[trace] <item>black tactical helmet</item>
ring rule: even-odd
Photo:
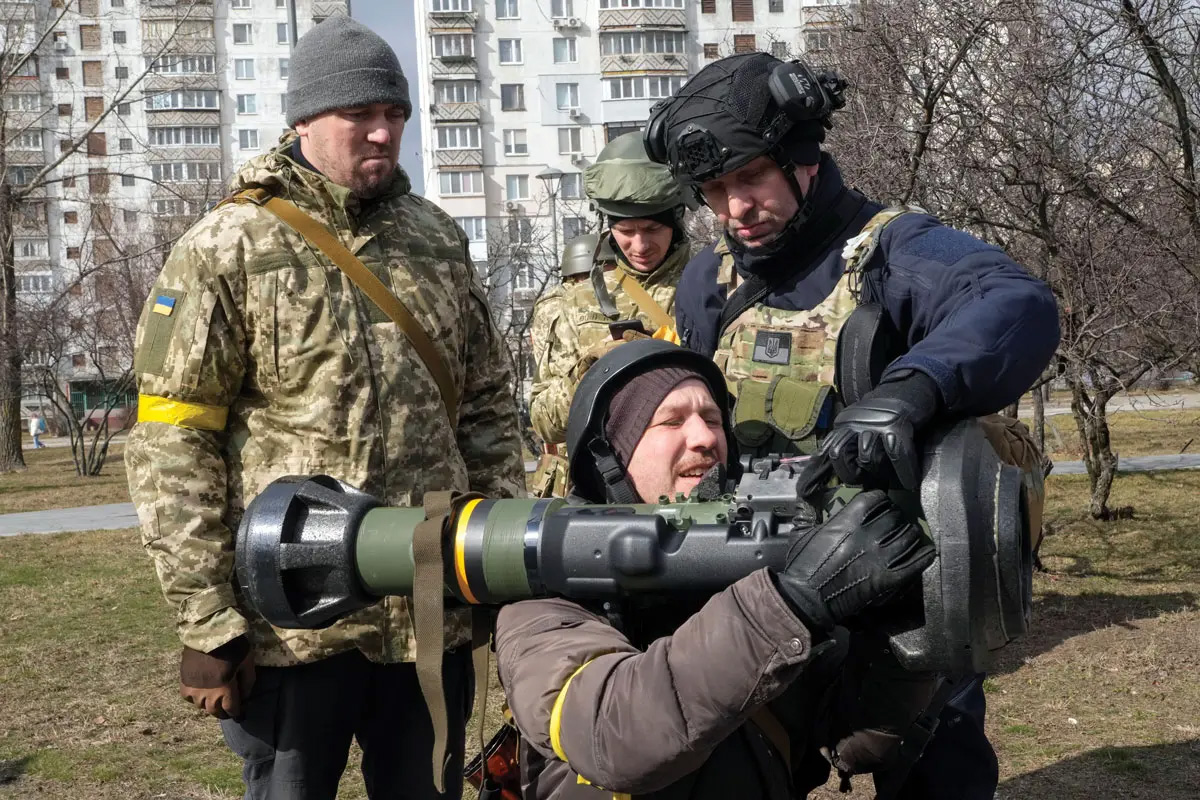
[[[590,502],[631,502],[628,498],[636,495],[606,438],[605,429],[610,405],[617,392],[635,377],[651,370],[671,366],[687,368],[702,377],[722,412],[722,422],[728,447],[727,468],[733,476],[740,468],[729,408],[727,384],[721,371],[709,358],[670,342],[653,339],[640,339],[618,346],[602,357],[587,371],[576,389],[569,413],[566,440],[569,463],[569,474],[576,494]]]
[[[599,234],[592,233],[576,237],[566,242],[564,248],[560,265],[560,274],[563,279],[574,276],[589,274],[594,262],[616,262],[616,256],[606,235],[602,241]]]
[[[844,105],[843,93],[847,85],[835,72],[815,72],[800,60],[784,62],[763,52],[730,56],[709,64],[687,82],[675,95],[654,105],[644,134],[646,149],[652,159],[668,166],[680,184],[693,187],[733,171],[765,154],[786,170],[790,166],[818,163],[826,129],[832,127],[830,115]]]

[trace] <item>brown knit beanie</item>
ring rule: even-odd
[[[681,367],[665,367],[645,372],[633,378],[616,393],[609,405],[608,417],[605,424],[605,434],[622,467],[626,467],[640,439],[651,422],[658,407],[670,392],[687,379],[705,380],[700,373]]]

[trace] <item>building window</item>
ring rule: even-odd
[[[278,9],[286,9],[286,0],[275,0],[275,7]]]
[[[738,34],[734,36],[734,53],[737,54],[751,53],[756,51],[756,36],[753,34]]]
[[[454,221],[464,230],[470,242],[482,242],[486,240],[486,217],[458,217]]]
[[[504,153],[508,156],[524,156],[529,154],[526,131],[523,129],[510,129],[503,131]]]
[[[516,19],[520,17],[518,0],[496,0],[496,15],[497,19]]]
[[[104,97],[90,96],[92,97],[85,97],[85,117],[87,121],[94,121],[100,117],[104,110]]]
[[[231,5],[230,3],[232,9],[251,9],[251,0],[231,0]]]
[[[617,8],[684,8],[684,0],[600,0],[600,9]]]
[[[66,211],[63,215],[63,220],[64,224],[78,224],[78,211]]]
[[[128,79],[129,75],[128,67],[124,66],[119,66],[115,68],[115,79],[120,80]]]
[[[533,229],[532,220],[525,218],[514,218],[508,220],[507,225],[509,242],[516,244],[531,244],[533,240]],[[518,288],[526,288],[528,287],[522,286],[518,283]],[[517,272],[519,276],[525,270],[523,270]]]
[[[473,0],[432,0],[430,10],[434,12],[470,12],[474,10],[473,5]]]
[[[119,116],[126,116],[130,114],[131,108],[131,104],[127,102],[122,102],[117,105],[116,111]]]
[[[89,87],[99,87],[103,85],[103,76],[102,63],[99,61],[86,61],[82,63],[83,71],[83,85]]]
[[[4,109],[10,111],[41,111],[41,94],[23,93],[3,94],[0,100]],[[62,110],[65,105],[67,110],[66,115],[70,116],[71,104],[59,104],[59,115],[63,115]]]
[[[239,94],[236,96],[237,104],[237,114],[257,114],[257,96],[254,94]]]
[[[476,149],[480,148],[480,127],[475,124],[467,124],[463,125],[435,125],[437,140],[437,148],[441,150]]]
[[[289,58],[280,58],[278,61],[279,77],[286,80],[289,76],[290,62]]]
[[[81,50],[90,51],[99,50],[101,47],[100,25],[80,25],[79,29],[81,45]]]
[[[163,147],[206,146],[220,146],[219,126],[174,126],[172,127],[153,127],[148,129],[149,135],[149,142],[152,146]]]
[[[156,215],[173,216],[183,216],[191,213],[191,209],[190,205],[187,201],[176,198],[170,199],[158,199],[154,201],[153,207],[153,211]]]
[[[735,22],[747,22],[754,21],[754,0],[732,0],[732,20]]]
[[[499,63],[510,65],[523,63],[521,39],[500,39],[498,48],[499,56]]]
[[[256,129],[238,129],[238,136],[239,148],[243,150],[257,150],[259,147],[259,131]]]
[[[287,93],[280,93],[280,103],[281,113],[285,115],[287,114],[288,108]]]
[[[249,23],[234,23],[232,27],[233,29],[233,43],[236,45],[247,45],[252,43],[252,25]]]
[[[16,258],[45,258],[48,254],[48,241],[39,239],[16,239],[14,245],[14,254]]]
[[[783,0],[769,0],[768,8],[769,12],[775,13],[779,13],[783,11]]]
[[[716,0],[701,0],[701,13],[708,14],[716,14]]]
[[[574,0],[552,0],[551,7],[551,16],[555,18],[571,17],[575,16],[574,4]]]
[[[65,67],[57,67],[55,71],[56,79],[59,80],[70,80],[70,75],[69,68]]]
[[[123,187],[132,187],[136,185],[136,178],[134,175],[124,174],[121,177],[121,183]]]
[[[122,30],[117,30],[112,32],[113,40],[114,45],[123,45],[127,43],[126,36],[126,32]]]
[[[659,98],[665,98],[670,96],[681,88],[685,79],[683,76],[640,76],[608,79],[603,82],[607,85],[606,97],[611,100],[624,99]]]
[[[35,274],[22,274],[17,276],[17,293],[46,293],[51,291],[52,287],[52,275],[48,273],[39,273]],[[48,363],[48,358],[43,357],[38,359],[35,363]]]
[[[605,124],[605,142],[607,143],[618,137],[627,133],[636,132],[642,130],[644,123],[636,122],[623,122],[615,123]]]
[[[577,127],[566,127],[558,129],[559,154],[573,154],[582,152],[581,139],[581,128]]]
[[[579,199],[583,197],[582,182],[582,175],[579,173],[567,173],[562,176],[560,186],[560,196],[564,199]]]
[[[433,36],[433,44],[434,56],[438,58],[469,58],[474,56],[474,37],[469,34],[441,34]]]
[[[221,177],[221,166],[219,162],[190,162],[160,162],[151,164],[151,176],[153,180],[165,183],[170,183],[192,181],[219,181]]]
[[[148,110],[214,110],[219,108],[219,92],[215,90],[172,90],[149,96],[146,101]]]
[[[291,42],[288,23],[276,23],[277,39],[277,44],[289,44]]]
[[[179,20],[164,19],[143,21],[143,38],[149,39],[166,40],[174,36],[176,40],[183,39],[201,39],[210,40],[214,38],[214,26],[212,20]]]
[[[790,49],[788,45],[785,41],[776,40],[771,42],[770,47],[770,54],[776,58],[785,59],[790,58]]]
[[[523,84],[501,84],[501,110],[508,111],[525,110],[524,89]]]
[[[69,103],[57,104],[57,112],[59,116],[71,116],[73,108],[72,104]]]
[[[84,354],[72,354],[71,361],[72,359],[72,367],[77,368],[81,368],[86,367],[86,358]]]
[[[110,6],[115,9],[118,8],[125,8],[125,0],[111,0]]]
[[[133,142],[132,138],[119,138],[119,151],[124,152],[130,152],[133,148]]]
[[[579,83],[558,83],[556,86],[556,98],[557,108],[560,110],[574,109],[579,107]]]
[[[585,218],[574,216],[568,216],[563,219],[563,236],[565,240],[570,240],[587,233],[587,224]]]
[[[215,57],[210,55],[188,56],[168,55],[153,60],[147,59],[150,72],[157,74],[215,74]]]
[[[506,178],[506,200],[527,200],[529,197],[529,183],[527,175],[508,175]]]
[[[86,141],[86,151],[89,156],[103,156],[107,154],[106,134],[94,131],[87,134]]]
[[[554,63],[577,63],[577,54],[576,39],[572,37],[568,38],[553,38],[553,57]]]
[[[235,79],[242,80],[251,80],[255,78],[254,59],[235,59]]]
[[[653,32],[604,33],[600,36],[601,55],[620,55],[649,53],[670,54],[681,54],[686,51],[685,34],[681,32],[659,31]]]
[[[703,54],[706,59],[719,59],[719,45],[716,43],[703,43]]]
[[[71,260],[79,260],[81,252],[80,247],[76,246],[72,247],[68,246],[66,250],[66,257]]]
[[[834,34],[830,31],[805,31],[805,46],[806,52],[819,52],[828,50],[832,48],[834,41]]]
[[[41,129],[36,129],[32,130],[26,130],[17,134],[11,145],[14,149],[24,151],[41,151],[43,147],[43,133]]]
[[[483,173],[479,171],[462,171],[446,172],[439,172],[439,186],[440,194],[444,196],[459,195],[478,195],[483,193]]]
[[[127,225],[134,225],[137,221],[137,211],[129,209],[123,209],[123,222]]]

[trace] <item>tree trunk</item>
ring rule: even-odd
[[[1044,454],[1046,450],[1045,441],[1045,403],[1043,394],[1040,387],[1032,393],[1033,419],[1033,431],[1034,439],[1040,451]]]
[[[1081,377],[1074,376],[1069,380],[1072,394],[1072,410],[1078,429],[1090,486],[1089,514],[1096,520],[1111,520],[1118,516],[1107,506],[1117,468],[1117,457],[1112,450],[1106,408],[1107,404],[1115,393],[1115,389],[1097,389],[1091,398],[1088,398]]]
[[[10,185],[0,182],[0,474],[25,468],[21,446],[21,431],[20,404],[22,389],[21,373],[22,361],[21,347],[18,338],[16,312],[16,279],[14,265],[13,217],[15,213]]]
[[[1004,409],[1002,413],[1006,416],[1013,419],[1017,419],[1019,415],[1020,400],[1018,397],[1018,400]]]

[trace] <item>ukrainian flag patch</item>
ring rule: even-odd
[[[156,297],[154,305],[152,309],[153,313],[168,316],[172,314],[176,301],[175,299],[164,295],[160,295]]]

